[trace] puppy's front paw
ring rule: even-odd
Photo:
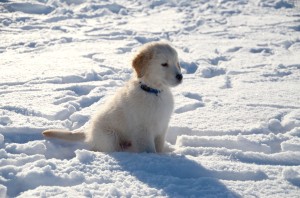
[[[175,146],[169,143],[165,142],[164,147],[162,153],[171,153],[175,151],[176,150]]]

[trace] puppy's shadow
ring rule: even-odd
[[[124,171],[128,171],[130,175],[134,176],[141,182],[152,188],[158,190],[163,196],[174,197],[242,197],[230,190],[215,177],[213,173],[194,161],[191,160],[183,156],[172,154],[164,154],[160,155],[156,154],[145,154],[117,153],[109,154],[114,158]],[[145,196],[149,196],[152,194],[148,194]]]

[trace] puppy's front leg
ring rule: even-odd
[[[164,151],[165,137],[165,135],[158,135],[155,139],[155,147],[157,152],[160,153]]]
[[[152,144],[147,146],[145,150],[145,152],[150,153],[156,153],[157,152],[153,142],[152,143]]]
[[[157,152],[155,147],[154,138],[150,139],[149,137],[149,140],[147,144],[146,144],[143,152],[152,153],[156,153]]]
[[[150,137],[145,137],[137,139],[136,145],[137,145],[138,152],[139,152],[156,153],[155,142],[154,143],[154,138]]]

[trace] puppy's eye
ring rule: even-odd
[[[164,67],[168,67],[168,63],[162,63],[161,65]]]

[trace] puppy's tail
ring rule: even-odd
[[[57,129],[51,129],[43,131],[43,135],[46,137],[52,138],[56,138],[71,141],[84,141],[86,137],[84,132],[76,132],[63,130]]]

